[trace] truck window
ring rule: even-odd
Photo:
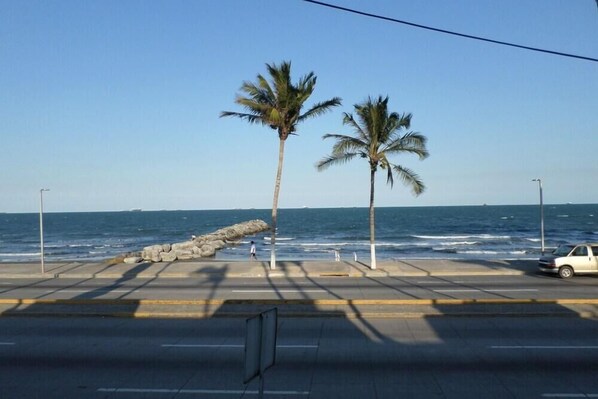
[[[553,254],[556,256],[568,256],[571,251],[572,251],[573,247],[573,245],[560,245],[558,248],[553,251]]]
[[[587,256],[588,254],[587,247],[585,246],[580,246],[576,247],[572,254],[572,256]]]
[[[598,246],[592,246],[591,249],[592,247],[593,256],[598,256]]]

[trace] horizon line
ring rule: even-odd
[[[196,209],[151,209],[133,208],[131,209],[109,210],[66,211],[44,211],[44,214],[59,213],[128,213],[151,212],[185,212],[208,211],[271,211],[272,208],[218,208]],[[403,206],[398,205],[390,206],[375,206],[374,209],[393,208],[414,208],[469,207],[488,207],[511,206],[540,206],[536,203],[518,204],[485,204],[451,205],[435,205]],[[312,207],[304,206],[302,207],[279,207],[278,210],[298,210],[313,209],[317,210],[326,209],[370,209],[366,206],[326,206]],[[584,205],[598,205],[598,203],[577,203],[567,202],[565,203],[545,203],[544,206]],[[39,210],[32,212],[0,212],[0,214],[39,214]]]

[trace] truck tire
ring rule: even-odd
[[[574,273],[573,269],[569,266],[562,266],[559,270],[559,272],[558,273],[561,278],[566,279],[571,277],[575,274]]]

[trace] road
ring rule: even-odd
[[[576,318],[442,318],[426,319],[279,319],[276,365],[265,373],[265,398],[460,398],[598,398],[598,320]],[[158,320],[81,318],[0,318],[0,398],[157,398],[256,398],[257,381],[242,385],[243,371],[245,319]]]
[[[0,298],[68,299],[72,298],[135,299],[179,299],[183,300],[204,299],[522,299],[539,299],[596,298],[598,290],[598,276],[577,276],[566,281],[550,275],[533,274],[517,276],[393,277],[269,278],[167,278],[144,279],[136,278],[106,279],[75,279],[71,278],[35,279],[5,279],[0,282]]]

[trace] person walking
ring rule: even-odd
[[[250,260],[257,260],[256,251],[256,246],[253,240],[249,243],[251,244],[250,251]]]

